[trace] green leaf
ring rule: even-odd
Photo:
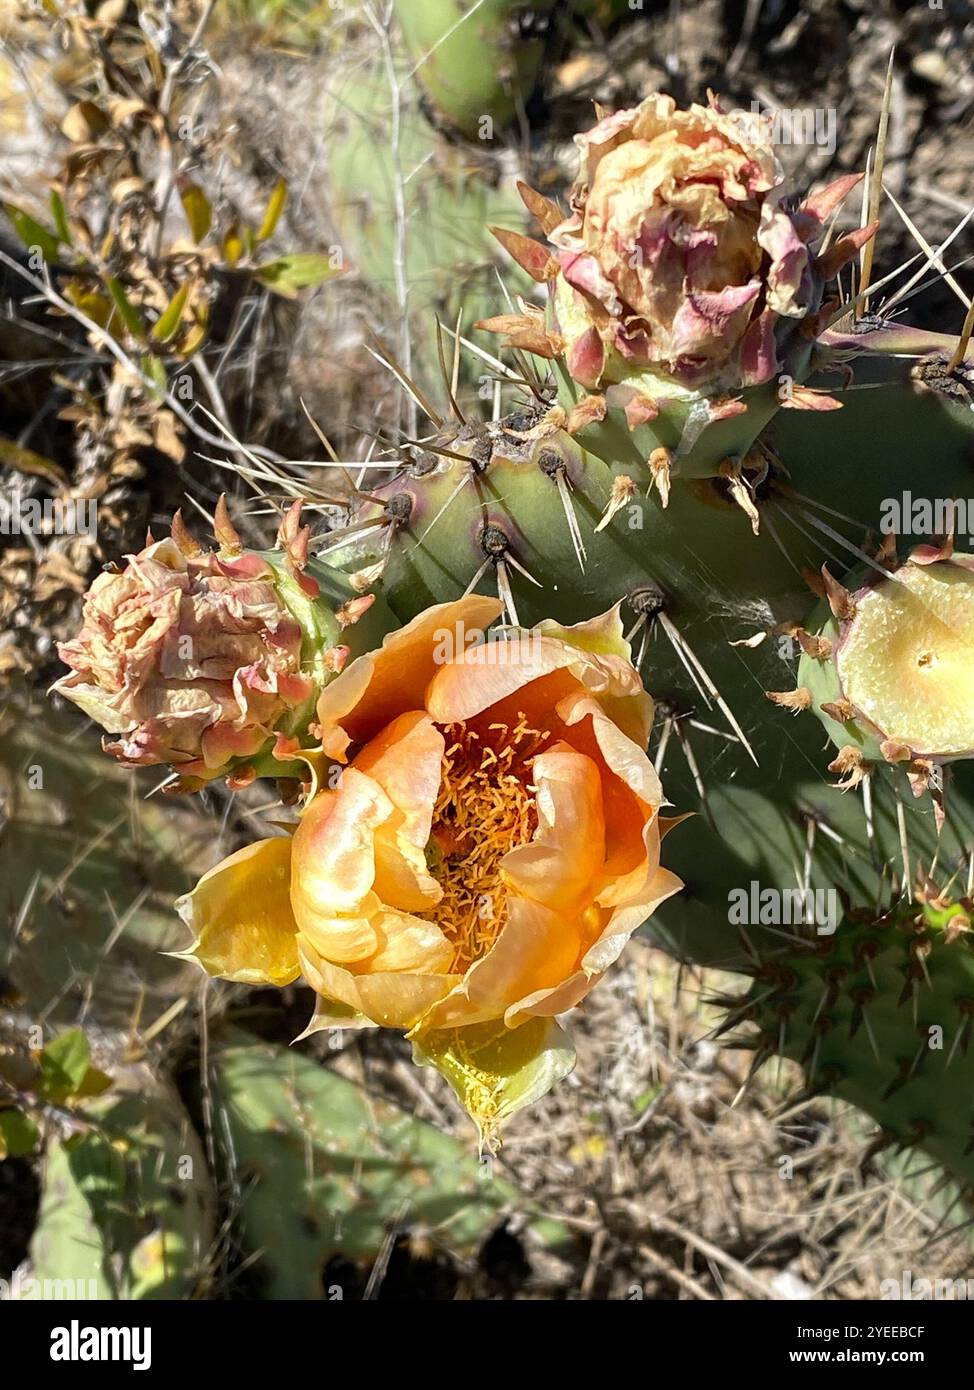
[[[293,299],[301,288],[320,285],[340,272],[329,255],[310,253],[295,253],[286,255],[258,267],[254,273],[259,282],[276,293]]]
[[[20,239],[28,249],[36,247],[45,261],[52,264],[57,261],[59,252],[59,243],[57,235],[28,214],[22,211],[12,204],[5,204],[5,209]]]
[[[281,178],[276,185],[269,200],[260,229],[256,235],[257,242],[265,241],[273,235],[287,201],[288,193],[288,186],[285,180]]]
[[[131,303],[120,281],[116,277],[108,276],[105,282],[117,311],[128,331],[135,337],[140,338],[145,336],[145,328],[140,313]]]
[[[49,1043],[43,1050],[40,1057],[41,1075],[39,1089],[46,1099],[58,1103],[79,1092],[90,1067],[90,1051],[87,1038],[82,1030],[74,1029],[60,1035]]]
[[[230,267],[235,267],[243,256],[245,248],[243,239],[238,224],[234,223],[226,233],[223,239],[221,251],[224,260]]]
[[[31,1154],[39,1143],[39,1131],[31,1119],[17,1109],[0,1110],[0,1160],[9,1157],[22,1157]]]
[[[58,240],[62,243],[70,245],[73,240],[65,207],[62,198],[56,189],[52,189],[50,195],[51,211]]]
[[[113,1085],[113,1078],[95,1066],[90,1066],[75,1094],[77,1098],[90,1098],[100,1096]]]
[[[212,207],[207,197],[197,185],[187,182],[181,189],[180,195],[191,233],[195,242],[199,243],[205,238],[212,224]]]
[[[140,369],[152,384],[160,398],[165,398],[168,388],[168,380],[164,363],[159,357],[143,356],[139,362]]]
[[[153,326],[150,336],[155,342],[166,343],[175,335],[179,328],[190,290],[190,284],[186,281],[175,293],[166,308]]]

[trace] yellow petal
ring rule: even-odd
[[[376,782],[353,767],[344,770],[338,790],[320,792],[307,806],[293,838],[293,853],[291,898],[295,916],[302,930],[339,916],[362,916],[361,907],[373,889],[375,878],[374,834],[377,827],[394,815],[394,805]],[[364,942],[350,954],[340,954],[337,942],[334,958],[352,960],[370,954],[375,947]]]
[[[624,636],[620,602],[602,614],[574,625],[564,626],[551,619],[539,622],[537,630],[565,641],[579,650],[599,655],[611,655],[620,657],[627,662],[631,662],[631,648]]]
[[[315,992],[331,1000],[335,1000],[380,1026],[402,1029],[412,1028],[423,1018],[431,1006],[458,982],[458,976],[386,971],[357,974],[324,960],[305,937],[299,939],[299,955],[303,974]]]
[[[554,1019],[537,1018],[513,1030],[498,1022],[441,1031],[417,1030],[412,1036],[414,1062],[435,1067],[449,1082],[465,1109],[477,1125],[482,1145],[492,1151],[498,1146],[498,1127],[520,1108],[535,1102],[573,1069],[576,1055],[570,1040]]]
[[[285,986],[301,974],[297,955],[296,926],[289,903],[290,866],[292,842],[287,836],[258,841],[231,855],[204,876],[193,891],[178,900],[175,907],[197,938],[189,951],[180,954],[196,960],[208,974],[243,983]]]
[[[348,1006],[316,994],[314,1012],[306,1028],[292,1041],[297,1042],[308,1038],[321,1031],[343,1030],[347,1031],[376,1027],[371,1021]]]

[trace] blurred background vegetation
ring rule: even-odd
[[[466,411],[487,413],[502,385],[491,341],[470,326],[528,288],[485,227],[524,225],[516,179],[554,193],[574,176],[572,134],[592,121],[593,102],[618,108],[657,88],[694,101],[713,88],[729,106],[834,111],[836,144],[782,149],[797,188],[865,165],[891,45],[897,46],[886,181],[905,212],[903,227],[885,224],[874,278],[913,252],[907,217],[937,244],[968,211],[974,166],[974,23],[962,0],[934,7],[890,0],[580,0],[531,4],[450,0],[0,0],[0,487],[5,498],[96,501],[97,535],[0,534],[0,1278],[93,1280],[101,1298],[784,1298],[877,1296],[880,1281],[929,1262],[958,1279],[974,1272],[955,1197],[922,1171],[900,1186],[868,1155],[852,1114],[818,1100],[782,1117],[788,1064],[739,1095],[747,1067],[706,1040],[718,975],[681,968],[642,941],[593,996],[580,1023],[579,1070],[554,1094],[512,1123],[500,1156],[481,1163],[471,1129],[436,1075],[412,1069],[402,1040],[375,1032],[320,1034],[292,1045],[310,1011],[301,987],[256,992],[208,981],[166,953],[187,944],[171,903],[202,871],[285,813],[266,786],[172,799],[153,776],[116,770],[78,714],[44,698],[91,577],[165,528],[176,506],[208,517],[225,489],[247,540],[267,543],[279,506],[247,483],[247,470],[306,460],[316,482],[318,532],[375,459],[414,430],[402,373],[436,396],[457,334],[470,341],[456,389]],[[956,306],[940,281],[910,303],[912,322],[940,329]],[[968,227],[952,242],[960,280],[972,245]]]

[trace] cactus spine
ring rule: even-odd
[[[744,997],[727,1000],[729,1025],[748,1025],[758,1063],[779,1052],[803,1063],[809,1091],[828,1091],[856,1103],[878,1121],[884,1141],[927,1148],[965,1182],[974,1177],[971,1116],[953,1100],[969,1073],[972,798],[969,683],[964,678],[971,570],[942,547],[896,559],[896,536],[877,542],[886,499],[917,486],[920,459],[935,449],[937,493],[959,496],[966,485],[971,432],[966,342],[880,324],[863,333],[834,332],[840,311],[806,315],[806,332],[788,325],[776,348],[792,394],[779,392],[777,379],[737,393],[745,410],[728,410],[726,389],[682,393],[632,376],[584,381],[560,280],[553,315],[503,315],[483,325],[508,336],[527,401],[484,427],[467,422],[452,399],[396,479],[382,485],[357,518],[377,527],[366,543],[354,532],[332,538],[334,562],[377,581],[400,621],[464,591],[497,592],[513,624],[550,616],[569,622],[622,600],[657,708],[655,759],[672,803],[701,813],[668,840],[668,860],[687,888],[657,913],[650,929],[659,943],[685,958],[736,970],[753,981]],[[729,917],[729,898],[749,883],[836,895],[833,933],[820,936],[807,916],[792,927],[760,918],[739,926]],[[936,723],[939,701],[906,691],[899,676],[923,644],[919,618],[941,637],[922,673],[938,670],[951,694],[946,743]],[[516,236],[504,242],[533,278],[548,283],[560,274],[541,245]],[[524,199],[550,235],[560,212],[528,189]],[[832,248],[813,263],[821,288],[842,256]],[[921,711],[917,732],[879,717],[888,705],[895,716]],[[823,757],[822,723],[836,747]]]

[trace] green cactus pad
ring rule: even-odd
[[[203,1279],[214,1232],[214,1196],[198,1139],[174,1093],[114,1095],[86,1104],[81,1130],[52,1144],[44,1164],[42,1201],[30,1253],[33,1296],[132,1300],[189,1298]]]
[[[416,75],[438,111],[466,137],[477,138],[486,117],[500,125],[510,122],[523,108],[537,77],[544,51],[543,35],[532,37],[520,25],[528,10],[539,16],[553,9],[554,0],[539,0],[527,7],[522,0],[486,0],[473,8],[461,0],[426,0],[422,3],[399,6],[398,17],[407,49],[416,63]]]
[[[974,1057],[969,1048],[974,1017],[974,949],[970,933],[970,905],[945,899],[899,906],[882,919],[850,913],[833,937],[782,950],[765,960],[739,1010],[758,1025],[759,1035],[749,1043],[763,1056],[779,1052],[803,1064],[808,1090],[832,1093],[861,1107],[880,1124],[884,1138],[901,1147],[922,1146],[965,1183],[974,1182],[974,1105],[971,1086]]]
[[[476,1156],[450,1136],[376,1098],[298,1052],[264,1044],[239,1032],[230,1032],[212,1050],[214,1097],[225,1115],[235,1161],[235,1179],[239,1192],[239,1235],[245,1250],[256,1253],[266,1298],[329,1299],[328,1262],[337,1254],[370,1266],[390,1231],[396,1227],[425,1235],[456,1251],[469,1251],[480,1243],[510,1204],[520,1200],[516,1190],[479,1165]],[[539,1233],[552,1240],[564,1239],[564,1231],[550,1223],[539,1223]]]
[[[5,911],[18,926],[7,971],[24,1000],[24,1011],[53,1020],[76,1018],[80,1002],[89,998],[92,1015],[104,1026],[128,1026],[138,999],[161,1011],[167,1001],[191,987],[193,968],[160,954],[185,944],[171,903],[207,865],[211,842],[191,804],[174,804],[140,794],[131,774],[105,758],[75,717],[59,714],[46,703],[24,709],[9,707],[0,740],[0,789],[7,818],[0,846],[0,877]]]

